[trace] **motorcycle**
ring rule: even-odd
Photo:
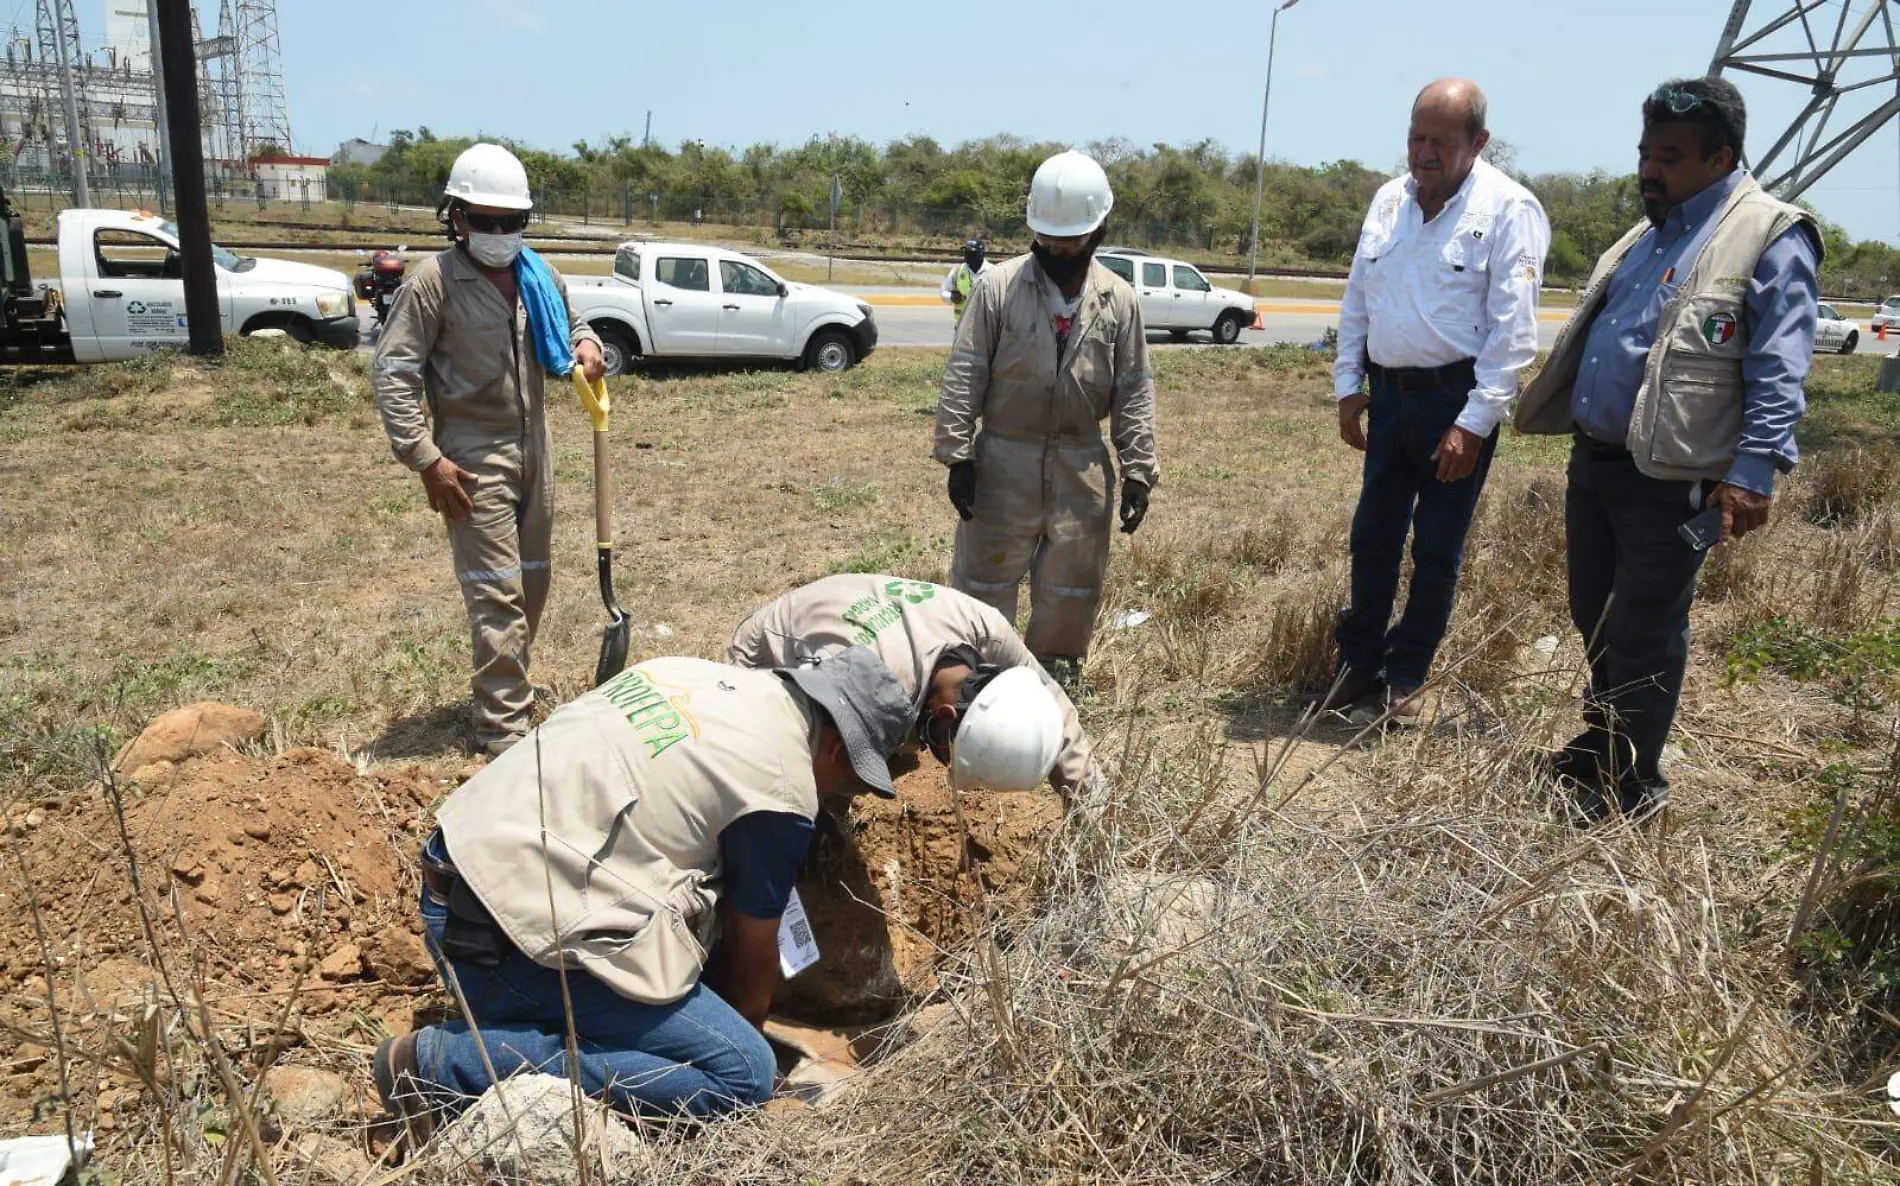
[[[387,320],[390,307],[404,279],[405,265],[399,253],[407,248],[399,247],[393,250],[377,250],[353,278],[358,299],[373,305],[377,315],[378,333]]]

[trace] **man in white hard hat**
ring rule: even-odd
[[[469,618],[473,659],[473,741],[475,750],[498,755],[527,732],[534,698],[529,678],[530,652],[549,588],[554,481],[545,408],[544,371],[563,377],[575,365],[592,381],[605,373],[597,334],[572,319],[562,278],[522,244],[532,202],[522,162],[500,145],[476,144],[456,158],[438,212],[455,246],[415,266],[395,299],[372,363],[372,387],[395,456],[419,474],[430,506],[446,519],[455,568]]]
[[[949,271],[940,289],[940,295],[945,302],[952,305],[956,320],[960,323],[968,300],[977,280],[988,268],[985,245],[982,240],[973,238],[965,242],[963,260]]]
[[[1043,161],[1032,179],[1026,217],[1034,236],[1031,253],[995,266],[974,289],[948,361],[936,417],[935,458],[949,468],[948,495],[959,516],[952,584],[1014,620],[1021,578],[1030,576],[1032,606],[1024,641],[1033,655],[1061,680],[1076,681],[1089,647],[1107,566],[1115,506],[1115,467],[1098,425],[1107,417],[1121,480],[1121,530],[1132,534],[1142,522],[1157,475],[1154,440],[1154,392],[1142,319],[1134,291],[1094,261],[1114,199],[1100,164],[1083,154],[1069,150]]]
[[[986,755],[1008,746],[1017,735],[999,736],[988,718],[981,724],[969,722],[970,678],[983,672],[1022,668],[1035,676],[1020,691],[1022,701],[1047,700],[1060,721],[1059,749],[1031,785],[1047,779],[1066,799],[1091,798],[1101,779],[1071,700],[1037,663],[1009,621],[989,605],[945,586],[879,574],[838,574],[807,584],[759,608],[736,628],[727,651],[727,662],[752,669],[783,668],[833,647],[860,646],[872,649],[896,674],[911,697],[917,721],[905,749],[931,744],[941,760],[944,742],[951,741],[964,754],[966,766],[986,767]]]
[[[437,813],[440,828],[423,847],[421,913],[433,954],[468,1016],[382,1042],[372,1063],[379,1094],[420,1143],[444,1115],[464,1109],[500,1077],[527,1071],[578,1077],[583,1090],[622,1111],[644,1115],[705,1117],[766,1101],[773,1089],[775,1064],[761,1029],[780,981],[778,931],[821,810],[836,815],[860,792],[895,798],[888,761],[913,719],[907,692],[883,662],[865,648],[847,648],[783,671],[748,671],[695,658],[647,659],[557,711],[522,743],[455,791]],[[567,1058],[570,1024],[579,1056]]]

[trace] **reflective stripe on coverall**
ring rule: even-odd
[[[372,362],[372,388],[395,457],[419,473],[445,456],[478,479],[468,492],[473,505],[467,519],[447,523],[455,570],[469,619],[473,667],[471,683],[476,741],[483,744],[527,732],[533,696],[528,674],[531,647],[548,592],[554,490],[545,407],[544,377],[529,336],[526,311],[517,297],[513,307],[460,249],[450,249],[418,264],[398,292]],[[570,342],[599,341],[590,328],[570,324]]]
[[[1074,329],[1060,358],[1046,280],[1028,255],[986,269],[959,326],[939,398],[934,456],[945,465],[974,459],[978,478],[973,519],[959,523],[951,584],[1014,619],[1021,578],[1031,576],[1031,613],[1024,641],[1039,661],[1086,657],[1102,592],[1113,520],[1115,474],[1098,423],[1106,417],[1122,477],[1153,486],[1158,476],[1154,446],[1154,392],[1143,323],[1133,290],[1096,262],[1088,270]]]

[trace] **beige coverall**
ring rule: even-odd
[[[1073,703],[1039,666],[1009,621],[992,607],[953,589],[925,582],[875,574],[839,574],[805,585],[760,608],[737,627],[728,646],[727,661],[737,666],[766,669],[784,667],[834,647],[863,646],[872,649],[898,677],[921,712],[923,691],[943,652],[959,644],[973,648],[980,662],[1003,668],[1034,666],[1062,710],[1062,747],[1049,781],[1067,797],[1100,779]],[[914,735],[906,740],[906,750],[918,746]]]
[[[469,617],[473,663],[472,692],[476,741],[480,746],[526,733],[534,695],[529,679],[530,649],[548,593],[554,485],[545,410],[545,377],[531,342],[526,311],[518,296],[513,307],[461,250],[455,247],[416,265],[397,294],[372,364],[372,390],[395,456],[418,474],[444,456],[479,479],[469,494],[474,507],[466,519],[447,523],[454,565]],[[584,325],[569,324],[570,341],[599,341]]]
[[[1031,609],[1025,642],[1041,661],[1085,658],[1100,601],[1114,519],[1114,474],[1098,423],[1108,417],[1122,478],[1155,484],[1154,393],[1144,329],[1135,292],[1097,262],[1089,267],[1074,328],[1060,357],[1047,280],[1027,254],[986,270],[959,326],[939,398],[934,456],[945,465],[974,458],[977,476],[974,517],[958,526],[952,580],[956,588],[982,600],[1013,622],[1022,576],[1031,576]]]

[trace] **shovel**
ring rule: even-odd
[[[597,568],[601,596],[610,620],[604,630],[595,673],[595,687],[600,686],[622,671],[627,661],[630,638],[630,619],[615,601],[612,576],[613,532],[607,439],[610,426],[611,400],[604,378],[590,385],[578,364],[571,372],[572,381],[593,424],[594,492],[595,501]]]

